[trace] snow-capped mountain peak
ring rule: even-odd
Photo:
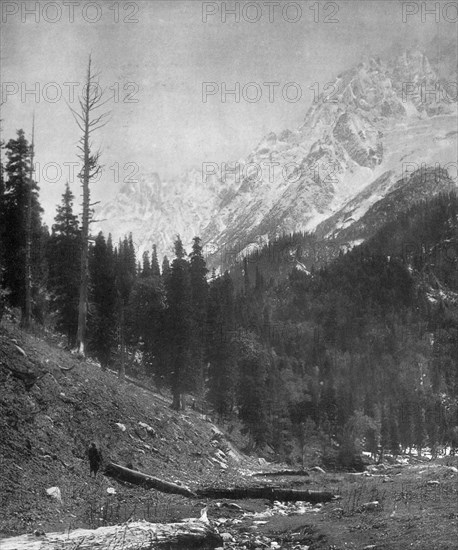
[[[107,220],[101,225],[105,232],[112,232],[115,237],[131,231],[140,250],[149,249],[155,242],[161,254],[169,254],[176,234],[180,234],[187,247],[195,235],[200,235],[210,252],[226,250],[238,254],[249,247],[258,246],[279,235],[296,231],[311,230],[351,203],[351,220],[355,220],[389,191],[394,183],[402,179],[407,166],[411,172],[423,163],[444,166],[449,162],[456,162],[457,141],[456,124],[456,99],[451,96],[444,74],[444,59],[436,69],[422,50],[413,47],[386,60],[376,57],[368,57],[353,67],[340,73],[310,107],[299,128],[267,133],[243,161],[235,163],[236,169],[208,175],[201,170],[194,169],[170,181],[162,181],[158,174],[146,174],[137,182],[124,184],[116,198],[99,210],[97,218]]]

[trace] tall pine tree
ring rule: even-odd
[[[170,273],[165,282],[167,302],[166,321],[166,330],[171,357],[171,386],[173,398],[173,407],[176,411],[185,406],[182,400],[183,394],[189,390],[189,365],[191,356],[190,351],[192,339],[192,317],[190,271],[189,265],[185,258],[186,254],[179,235],[175,242],[175,258],[170,269]]]
[[[30,191],[31,217],[31,247],[34,252],[31,258],[32,294],[32,300],[36,298],[44,276],[42,261],[42,255],[43,233],[41,223],[41,209],[38,198],[38,187],[35,181],[30,182],[31,164],[31,149],[27,141],[23,130],[18,130],[16,139],[12,139],[5,145],[7,161],[4,172],[5,176],[3,196],[0,205],[0,218],[2,222],[1,237],[3,250],[7,252],[4,257],[3,285],[10,291],[9,298],[12,307],[21,307],[24,314],[25,306],[25,284],[27,221],[27,210]]]
[[[161,276],[158,259],[157,252],[157,248],[155,244],[154,243],[153,248],[151,260],[151,266],[152,276],[156,278]]]
[[[165,255],[163,259],[162,266],[162,276],[164,283],[165,283],[168,278],[170,274],[170,264],[167,256]]]
[[[203,256],[201,240],[199,237],[195,237],[190,255],[191,311],[192,309],[192,330],[191,357],[190,388],[198,393],[202,400],[205,393],[204,385],[205,385],[204,361],[205,357],[205,340],[208,293],[208,285],[206,277],[208,270]]]
[[[135,282],[137,273],[136,256],[131,233],[129,237],[125,237],[123,241],[120,241],[117,257],[116,274],[116,285],[118,298],[119,324],[119,343],[121,359],[119,371],[119,375],[120,379],[124,379],[125,374],[126,354],[126,348],[127,344],[126,339],[127,332],[126,321],[126,309],[129,303],[130,296]]]
[[[71,346],[76,345],[76,335],[78,323],[78,298],[80,279],[80,271],[81,237],[78,220],[73,211],[74,196],[67,182],[61,205],[58,206],[54,224],[52,228],[52,233],[48,243],[47,254],[49,269],[48,287],[51,293],[51,304],[57,315],[57,322],[56,327],[66,335]]]
[[[207,346],[207,359],[209,363],[208,382],[209,388],[207,397],[220,417],[230,416],[234,408],[236,401],[237,373],[237,364],[234,351],[235,347],[233,342],[234,320],[234,289],[230,274],[226,271],[223,277],[215,278],[211,283],[209,293],[206,342]]]
[[[127,320],[127,327],[129,331],[128,339],[143,355],[143,364],[146,368],[149,375],[154,376],[158,385],[161,386],[166,375],[167,357],[164,353],[165,343],[163,336],[163,329],[165,302],[165,295],[160,272],[153,275],[153,271],[144,260],[144,265],[141,276],[137,278],[132,289],[126,314]]]
[[[89,349],[99,360],[103,371],[110,365],[111,359],[116,343],[116,336],[118,305],[118,299],[116,285],[115,258],[110,236],[106,242],[103,233],[99,233],[91,250],[89,266],[90,270],[90,303],[88,321]]]

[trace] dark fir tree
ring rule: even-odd
[[[161,276],[161,272],[159,266],[158,258],[157,253],[157,248],[155,244],[154,243],[153,247],[151,259],[151,268],[152,276],[158,278]]]
[[[90,273],[90,302],[88,321],[88,349],[96,356],[104,370],[110,365],[112,354],[116,345],[116,338],[118,303],[116,284],[115,260],[111,238],[106,241],[102,233],[99,233],[91,250],[89,263]]]
[[[146,278],[150,277],[152,273],[151,268],[148,251],[144,251],[142,257],[142,265],[140,270],[140,275],[142,278]]]
[[[4,257],[3,285],[9,289],[9,299],[12,306],[21,308],[24,314],[25,306],[25,280],[27,225],[27,209],[30,195],[31,211],[31,248],[34,252],[31,259],[32,299],[36,299],[44,277],[42,260],[43,256],[43,232],[41,224],[41,215],[42,211],[38,199],[38,187],[34,181],[30,182],[31,164],[31,149],[25,137],[23,130],[18,130],[16,139],[12,139],[5,145],[7,161],[4,172],[5,176],[3,196],[0,205],[0,218],[2,222],[2,229],[1,240],[3,248],[7,253]]]
[[[58,207],[51,235],[48,243],[47,254],[49,270],[48,285],[51,295],[51,305],[56,313],[57,319],[56,327],[66,335],[71,346],[76,345],[76,334],[78,322],[78,299],[80,279],[80,269],[81,237],[78,220],[73,211],[73,205],[74,197],[67,182],[61,203]]]
[[[129,302],[131,292],[135,282],[137,271],[136,256],[131,233],[129,237],[125,237],[123,241],[120,241],[117,257],[116,274],[116,285],[118,298],[119,322],[119,333],[120,359],[119,377],[123,379],[125,375],[126,351],[126,335],[128,331],[126,329],[126,308]]]
[[[162,264],[162,278],[165,284],[170,274],[170,264],[167,256],[164,256]]]
[[[191,311],[192,309],[192,331],[191,354],[191,362],[192,368],[190,374],[189,389],[196,391],[203,399],[205,392],[204,388],[205,380],[204,368],[205,342],[205,332],[207,311],[208,291],[207,275],[208,271],[203,255],[201,241],[199,237],[195,237],[190,255]]]
[[[32,132],[32,140],[30,148],[30,167],[29,176],[26,188],[27,195],[25,219],[25,250],[24,283],[25,293],[24,300],[25,300],[21,324],[25,329],[30,327],[32,315],[32,233],[33,186],[34,182],[33,178],[34,174],[34,152],[35,147],[34,143],[35,119],[33,115]]]
[[[233,411],[236,403],[237,373],[237,364],[235,354],[235,348],[233,340],[235,320],[234,301],[234,290],[232,281],[229,273],[225,272],[224,276],[213,280],[210,285],[208,303],[207,329],[206,333],[207,359],[209,363],[208,382],[208,399],[220,417],[229,416]]]
[[[148,374],[154,377],[158,386],[161,386],[166,375],[167,361],[167,356],[164,352],[165,344],[163,330],[165,302],[164,290],[161,276],[154,276],[151,269],[147,270],[143,269],[141,276],[136,279],[132,289],[126,313],[126,317],[129,343],[143,353],[143,363]]]
[[[268,354],[258,342],[255,335],[249,332],[238,337],[236,343],[238,354],[238,363],[240,375],[238,387],[238,395],[239,415],[245,426],[247,433],[251,436],[254,446],[261,447],[269,440],[267,413],[267,389],[266,385],[269,360]]]
[[[182,397],[189,387],[190,350],[192,341],[192,317],[190,271],[189,264],[185,258],[186,254],[181,240],[178,236],[175,242],[175,258],[172,263],[169,275],[165,281],[167,304],[167,312],[166,329],[171,357],[171,386],[173,398],[173,408],[177,410],[184,407]]]

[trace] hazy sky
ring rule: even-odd
[[[402,3],[395,0],[316,2],[312,1],[284,2],[203,2],[196,0],[101,1],[89,2],[76,0],[72,2],[2,2],[1,42],[2,120],[2,138],[8,140],[19,127],[30,133],[33,110],[36,115],[36,159],[40,166],[41,200],[48,209],[46,218],[49,222],[71,171],[67,163],[76,162],[76,145],[79,133],[66,103],[71,101],[72,82],[76,93],[81,90],[89,53],[101,74],[100,82],[110,98],[111,121],[93,140],[102,147],[105,169],[101,181],[92,188],[95,199],[109,199],[137,164],[140,173],[156,171],[164,177],[180,173],[188,166],[200,167],[202,162],[232,160],[245,156],[267,132],[298,127],[315,95],[309,86],[320,89],[341,70],[351,66],[364,55],[381,53],[396,46],[430,39],[437,32],[456,33],[456,25],[446,20],[457,16],[452,12],[439,14],[439,24],[434,15],[421,14],[421,3],[409,2],[408,11],[415,12],[403,18]],[[238,104],[230,94],[224,104],[221,99],[222,82],[231,90],[238,82],[241,88],[251,81],[262,91],[258,102],[249,102],[242,95]],[[303,94],[298,102],[288,101],[281,95],[285,85],[293,81],[297,86],[286,90],[291,100],[299,86]],[[202,101],[202,86],[206,82],[218,93]],[[265,82],[277,82],[272,103]],[[229,13],[224,14],[224,9],[239,9],[240,21]],[[245,88],[249,99],[255,97],[256,87]],[[55,166],[48,163],[58,163],[62,174],[60,178]],[[78,183],[74,182],[71,187],[78,193]],[[26,91],[37,90],[38,97]]]

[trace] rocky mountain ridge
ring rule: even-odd
[[[114,201],[104,205],[97,214],[98,219],[105,219],[100,228],[117,238],[131,231],[140,252],[156,243],[160,254],[171,254],[171,247],[176,234],[180,234],[187,246],[195,234],[202,237],[210,263],[218,264],[221,258],[245,253],[285,233],[327,227],[328,234],[337,229],[331,223],[343,223],[338,213],[351,212],[345,219],[353,223],[391,190],[392,186],[422,166],[448,167],[451,179],[456,176],[457,122],[456,94],[444,76],[444,58],[436,55],[435,66],[419,48],[402,52],[391,59],[367,58],[356,66],[339,74],[316,100],[297,129],[268,134],[244,160],[224,166],[195,169],[170,182],[162,182],[157,174],[146,175],[136,184],[125,184]]]

